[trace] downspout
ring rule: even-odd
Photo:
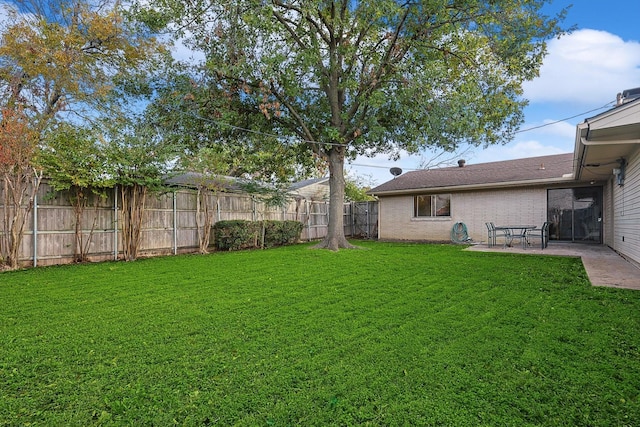
[[[583,122],[587,125],[585,137],[580,136],[580,142],[583,147],[580,157],[576,166],[577,168],[575,179],[578,180],[580,179],[584,165],[584,160],[588,147],[587,141],[588,141],[590,129],[590,125],[587,119]]]

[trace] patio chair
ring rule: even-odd
[[[532,240],[540,239],[541,245],[541,249],[544,250],[548,246],[549,236],[549,230],[550,222],[544,222],[541,228],[537,229],[529,230],[526,233],[526,243],[525,247],[531,245]]]
[[[493,222],[487,222],[486,225],[488,229],[488,247],[496,246],[498,237],[503,237],[504,239],[503,247],[505,247],[510,243],[511,239],[511,232],[507,229],[503,229],[497,230]]]
[[[488,222],[485,223],[485,224],[487,228],[487,234],[488,238],[487,239],[487,245],[490,247],[492,247],[494,242],[493,241],[493,231],[490,223]]]

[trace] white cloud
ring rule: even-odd
[[[575,114],[599,107],[615,100],[616,94],[626,89],[640,86],[640,43],[636,41],[626,41],[610,32],[583,29],[561,38],[550,41],[548,54],[541,69],[540,77],[524,85],[525,97],[532,102],[527,109],[537,118],[520,128],[527,131],[518,134],[510,144],[491,146],[485,149],[478,147],[460,155],[471,164],[573,152],[577,124],[587,117],[588,113],[570,120],[558,121]],[[379,184],[392,179],[388,167],[399,166],[406,171],[420,167],[419,157],[403,157],[397,162],[390,161],[385,155],[372,158],[360,158],[354,163],[375,166],[385,166],[380,168],[356,166],[352,167],[357,174],[372,175]]]
[[[546,119],[539,123],[528,123],[522,126],[520,136],[533,134],[547,138],[563,139],[575,137],[576,127],[575,125],[566,121],[559,121],[552,119]]]
[[[516,159],[566,153],[573,151],[575,138],[576,126],[566,121],[559,121],[551,119],[546,119],[540,122],[525,123],[522,127],[523,132],[519,133],[513,141],[505,145],[496,145],[483,149],[479,148],[474,151],[474,155],[466,160],[476,163]]]
[[[620,37],[605,31],[583,29],[559,39],[550,40],[548,47],[548,53],[541,68],[540,77],[524,85],[525,97],[534,103],[547,102],[568,103],[592,107],[615,100],[616,94],[625,89],[640,86],[640,43],[636,41],[625,41]]]

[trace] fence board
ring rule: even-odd
[[[70,202],[70,192],[56,192],[44,181],[38,193],[36,208],[27,219],[24,237],[20,249],[20,260],[22,265],[44,265],[68,263],[73,261],[75,238],[75,214]],[[173,193],[149,194],[145,208],[140,255],[145,256],[160,254],[195,252],[198,248],[196,217],[196,192],[188,189],[178,189]],[[220,220],[296,220],[304,223],[300,240],[307,241],[320,239],[326,236],[329,217],[328,201],[292,200],[286,207],[268,207],[248,195],[223,193],[210,198],[210,211],[214,223]],[[82,216],[83,233],[87,239],[95,220],[95,226],[89,249],[89,259],[97,261],[117,258],[122,250],[122,237],[119,229],[122,220],[114,216],[122,201],[115,199],[115,191],[109,190],[106,197],[91,196],[89,204]],[[346,236],[377,238],[377,204],[370,202],[365,206],[352,203],[344,205],[344,228]],[[34,236],[37,240],[37,253],[34,260]],[[0,214],[4,213],[4,206],[0,205]],[[118,252],[113,247],[117,240]],[[34,231],[34,214],[37,227]]]

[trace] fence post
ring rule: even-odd
[[[178,251],[177,242],[177,229],[178,225],[177,216],[177,192],[175,189],[173,192],[173,237],[174,255],[177,255]]]
[[[256,221],[256,216],[257,206],[255,198],[253,196],[251,197],[252,203],[252,221]]]
[[[370,239],[371,237],[371,225],[370,212],[370,208],[369,201],[367,201],[366,209],[367,221],[367,227],[366,229],[367,239]]]
[[[330,217],[329,204],[325,201],[324,203],[327,222],[327,226],[330,220]]]
[[[114,222],[113,220],[114,226],[114,260],[118,261],[118,191],[118,187],[116,184],[114,187]]]
[[[307,224],[307,237],[308,241],[311,241],[311,216],[310,211],[309,200],[305,199],[306,220]]]
[[[349,207],[350,207],[350,211],[351,231],[351,235],[353,238],[356,234],[356,202],[351,201]]]
[[[37,217],[38,215],[38,203],[37,192],[35,192],[33,200],[33,267],[37,267],[37,255],[38,225]]]

